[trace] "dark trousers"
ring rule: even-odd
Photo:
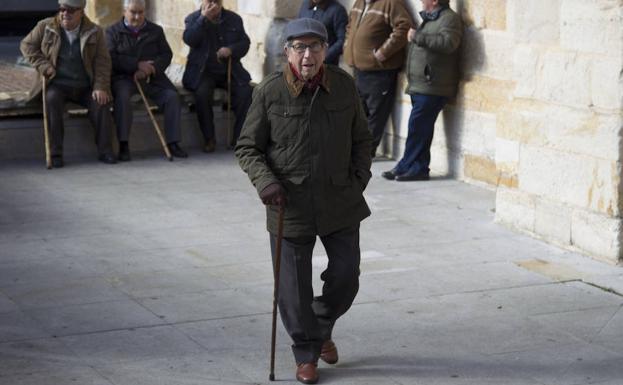
[[[112,154],[112,118],[110,112],[110,105],[100,106],[92,97],[92,92],[91,88],[75,88],[52,84],[47,87],[47,94],[45,98],[47,109],[49,129],[51,154],[53,156],[62,156],[63,152],[64,130],[64,123],[63,118],[66,101],[70,101],[76,103],[88,109],[88,117],[95,130],[95,141],[99,155],[108,154]]]
[[[368,127],[371,132],[373,137],[372,150],[372,156],[375,156],[377,148],[383,137],[386,125],[395,103],[398,70],[366,71],[362,71],[355,69],[354,74],[356,84],[368,122]]]
[[[408,134],[402,159],[399,161],[394,170],[396,174],[415,175],[428,175],[430,162],[431,158],[430,149],[433,139],[435,122],[440,112],[447,102],[448,98],[443,96],[428,95],[420,94],[411,95],[412,108],[409,119],[408,126]]]
[[[197,89],[194,94],[196,103],[196,109],[199,125],[205,140],[215,139],[214,113],[212,107],[213,101],[214,88],[223,88],[227,90],[227,75],[216,75],[204,73],[203,77]],[[232,108],[235,117],[234,132],[234,141],[239,137],[246,115],[251,103],[252,93],[252,88],[248,83],[239,84],[233,78],[231,84],[231,96]]]
[[[160,84],[155,80],[149,83],[142,82],[141,85],[146,96],[156,103],[157,106],[164,111],[164,130],[167,143],[172,143],[179,142],[181,138],[180,126],[181,124],[181,102],[176,90],[164,84]],[[138,93],[138,90],[132,79],[128,78],[115,80],[112,85],[114,98],[114,116],[117,129],[118,141],[128,141],[133,119],[133,108],[130,102],[131,96]]]
[[[312,283],[312,253],[317,237],[284,238],[282,245],[279,296],[278,304],[282,321],[293,342],[292,349],[297,363],[317,362],[323,341],[331,338],[333,327],[337,319],[349,309],[359,289],[359,272],[360,259],[359,236],[359,224],[328,235],[320,237],[328,257],[328,265],[321,275],[323,282],[322,295],[314,297]],[[274,257],[277,237],[271,233],[270,238],[274,265]]]

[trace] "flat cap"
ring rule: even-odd
[[[86,4],[86,0],[58,0],[59,5],[65,5],[74,8],[81,8],[81,9],[85,8]]]
[[[289,41],[299,37],[308,36],[315,36],[321,39],[326,42],[328,39],[328,34],[324,24],[317,20],[309,18],[301,18],[290,21],[286,26],[285,31],[286,40]]]

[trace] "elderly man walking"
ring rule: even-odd
[[[408,32],[413,23],[411,16],[405,5],[404,0],[356,0],[350,12],[349,21],[344,49],[344,60],[349,66],[353,67],[356,84],[367,115],[369,128],[373,135],[372,156],[376,155],[377,148],[383,137],[385,128],[395,102],[398,73],[404,64]]]
[[[269,75],[255,90],[251,107],[236,148],[236,155],[242,168],[249,176],[267,210],[267,224],[274,261],[279,205],[285,208],[278,303],[282,320],[293,342],[292,347],[297,366],[296,377],[302,383],[314,383],[318,381],[317,364],[318,358],[332,365],[339,360],[332,333],[336,320],[349,309],[358,291],[360,255],[359,240],[359,223],[371,214],[362,194],[371,176],[370,144],[372,140],[353,80],[347,73],[335,66],[323,64],[327,49],[327,33],[323,24],[313,19],[304,18],[291,21],[285,31],[287,42],[284,48],[288,62],[281,71]],[[321,295],[314,298],[312,284],[312,252],[318,236],[327,252],[328,264],[321,276],[324,283]]]
[[[449,8],[449,0],[422,0],[423,9],[421,13],[422,23],[417,29],[411,29],[409,33],[409,50],[407,68],[408,85],[406,92],[411,96],[412,108],[408,124],[408,134],[402,158],[393,169],[382,173],[383,177],[390,180],[405,181],[416,181],[429,180],[430,150],[433,138],[435,121],[450,97],[456,94],[459,78],[459,48],[463,32],[461,17]]]
[[[241,17],[235,13],[222,7],[222,0],[202,0],[200,9],[187,16],[185,20],[185,30],[183,34],[183,40],[190,48],[187,65],[183,77],[183,84],[185,88],[193,92],[196,100],[196,108],[199,125],[205,140],[204,152],[213,152],[215,148],[215,135],[214,116],[212,108],[213,93],[215,88],[227,88],[229,83],[231,90],[231,104],[235,117],[233,140],[238,138],[251,101],[252,89],[250,85],[251,77],[239,61],[249,52],[250,40],[245,31]],[[228,72],[231,68],[231,79],[228,79]]]
[[[132,124],[132,107],[130,100],[132,95],[138,93],[135,80],[139,81],[146,95],[152,99],[164,112],[166,142],[172,156],[182,158],[188,157],[178,144],[181,139],[181,103],[175,87],[165,74],[166,68],[171,64],[172,52],[161,27],[145,19],[145,0],[124,0],[124,11],[122,20],[106,29],[106,37],[113,65],[112,86],[114,98],[114,114],[119,144],[119,161],[127,161],[131,159],[129,144],[130,131]]]
[[[86,0],[59,0],[59,11],[57,15],[40,21],[36,26],[22,41],[20,47],[22,54],[47,82],[47,94],[42,101],[46,104],[50,134],[51,164],[54,168],[64,167],[63,154],[64,127],[63,116],[66,101],[71,101],[88,108],[88,116],[95,129],[95,142],[99,151],[98,161],[111,164],[117,163],[112,151],[112,118],[109,110],[111,98],[110,88],[111,61],[107,50],[103,31],[84,14]],[[39,80],[31,92],[31,98],[40,93],[42,84]]]

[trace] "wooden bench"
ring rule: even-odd
[[[41,103],[26,103],[26,93],[21,93],[10,99],[0,100],[0,159],[39,158],[43,156],[44,152],[42,119],[43,115]],[[84,107],[68,102],[66,108],[64,151],[66,156],[92,156],[95,150],[92,129],[86,118],[87,111]],[[151,121],[146,111],[141,97],[138,93],[131,98],[134,110],[134,121],[130,140],[133,153],[142,153],[161,154],[162,150]],[[182,147],[189,149],[203,149],[204,140],[199,128],[194,108],[194,98],[191,92],[179,87],[178,91],[182,101]],[[217,149],[229,148],[227,129],[227,119],[224,111],[227,98],[226,90],[216,88],[214,98],[216,135]],[[161,128],[163,128],[163,118],[155,105],[150,108],[155,112]],[[113,142],[116,146],[116,133],[113,127]]]

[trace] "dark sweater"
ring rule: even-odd
[[[90,80],[84,66],[80,50],[80,40],[78,37],[71,45],[64,31],[61,31],[61,44],[57,60],[56,76],[53,78],[52,83],[73,88],[85,88],[90,86]]]

